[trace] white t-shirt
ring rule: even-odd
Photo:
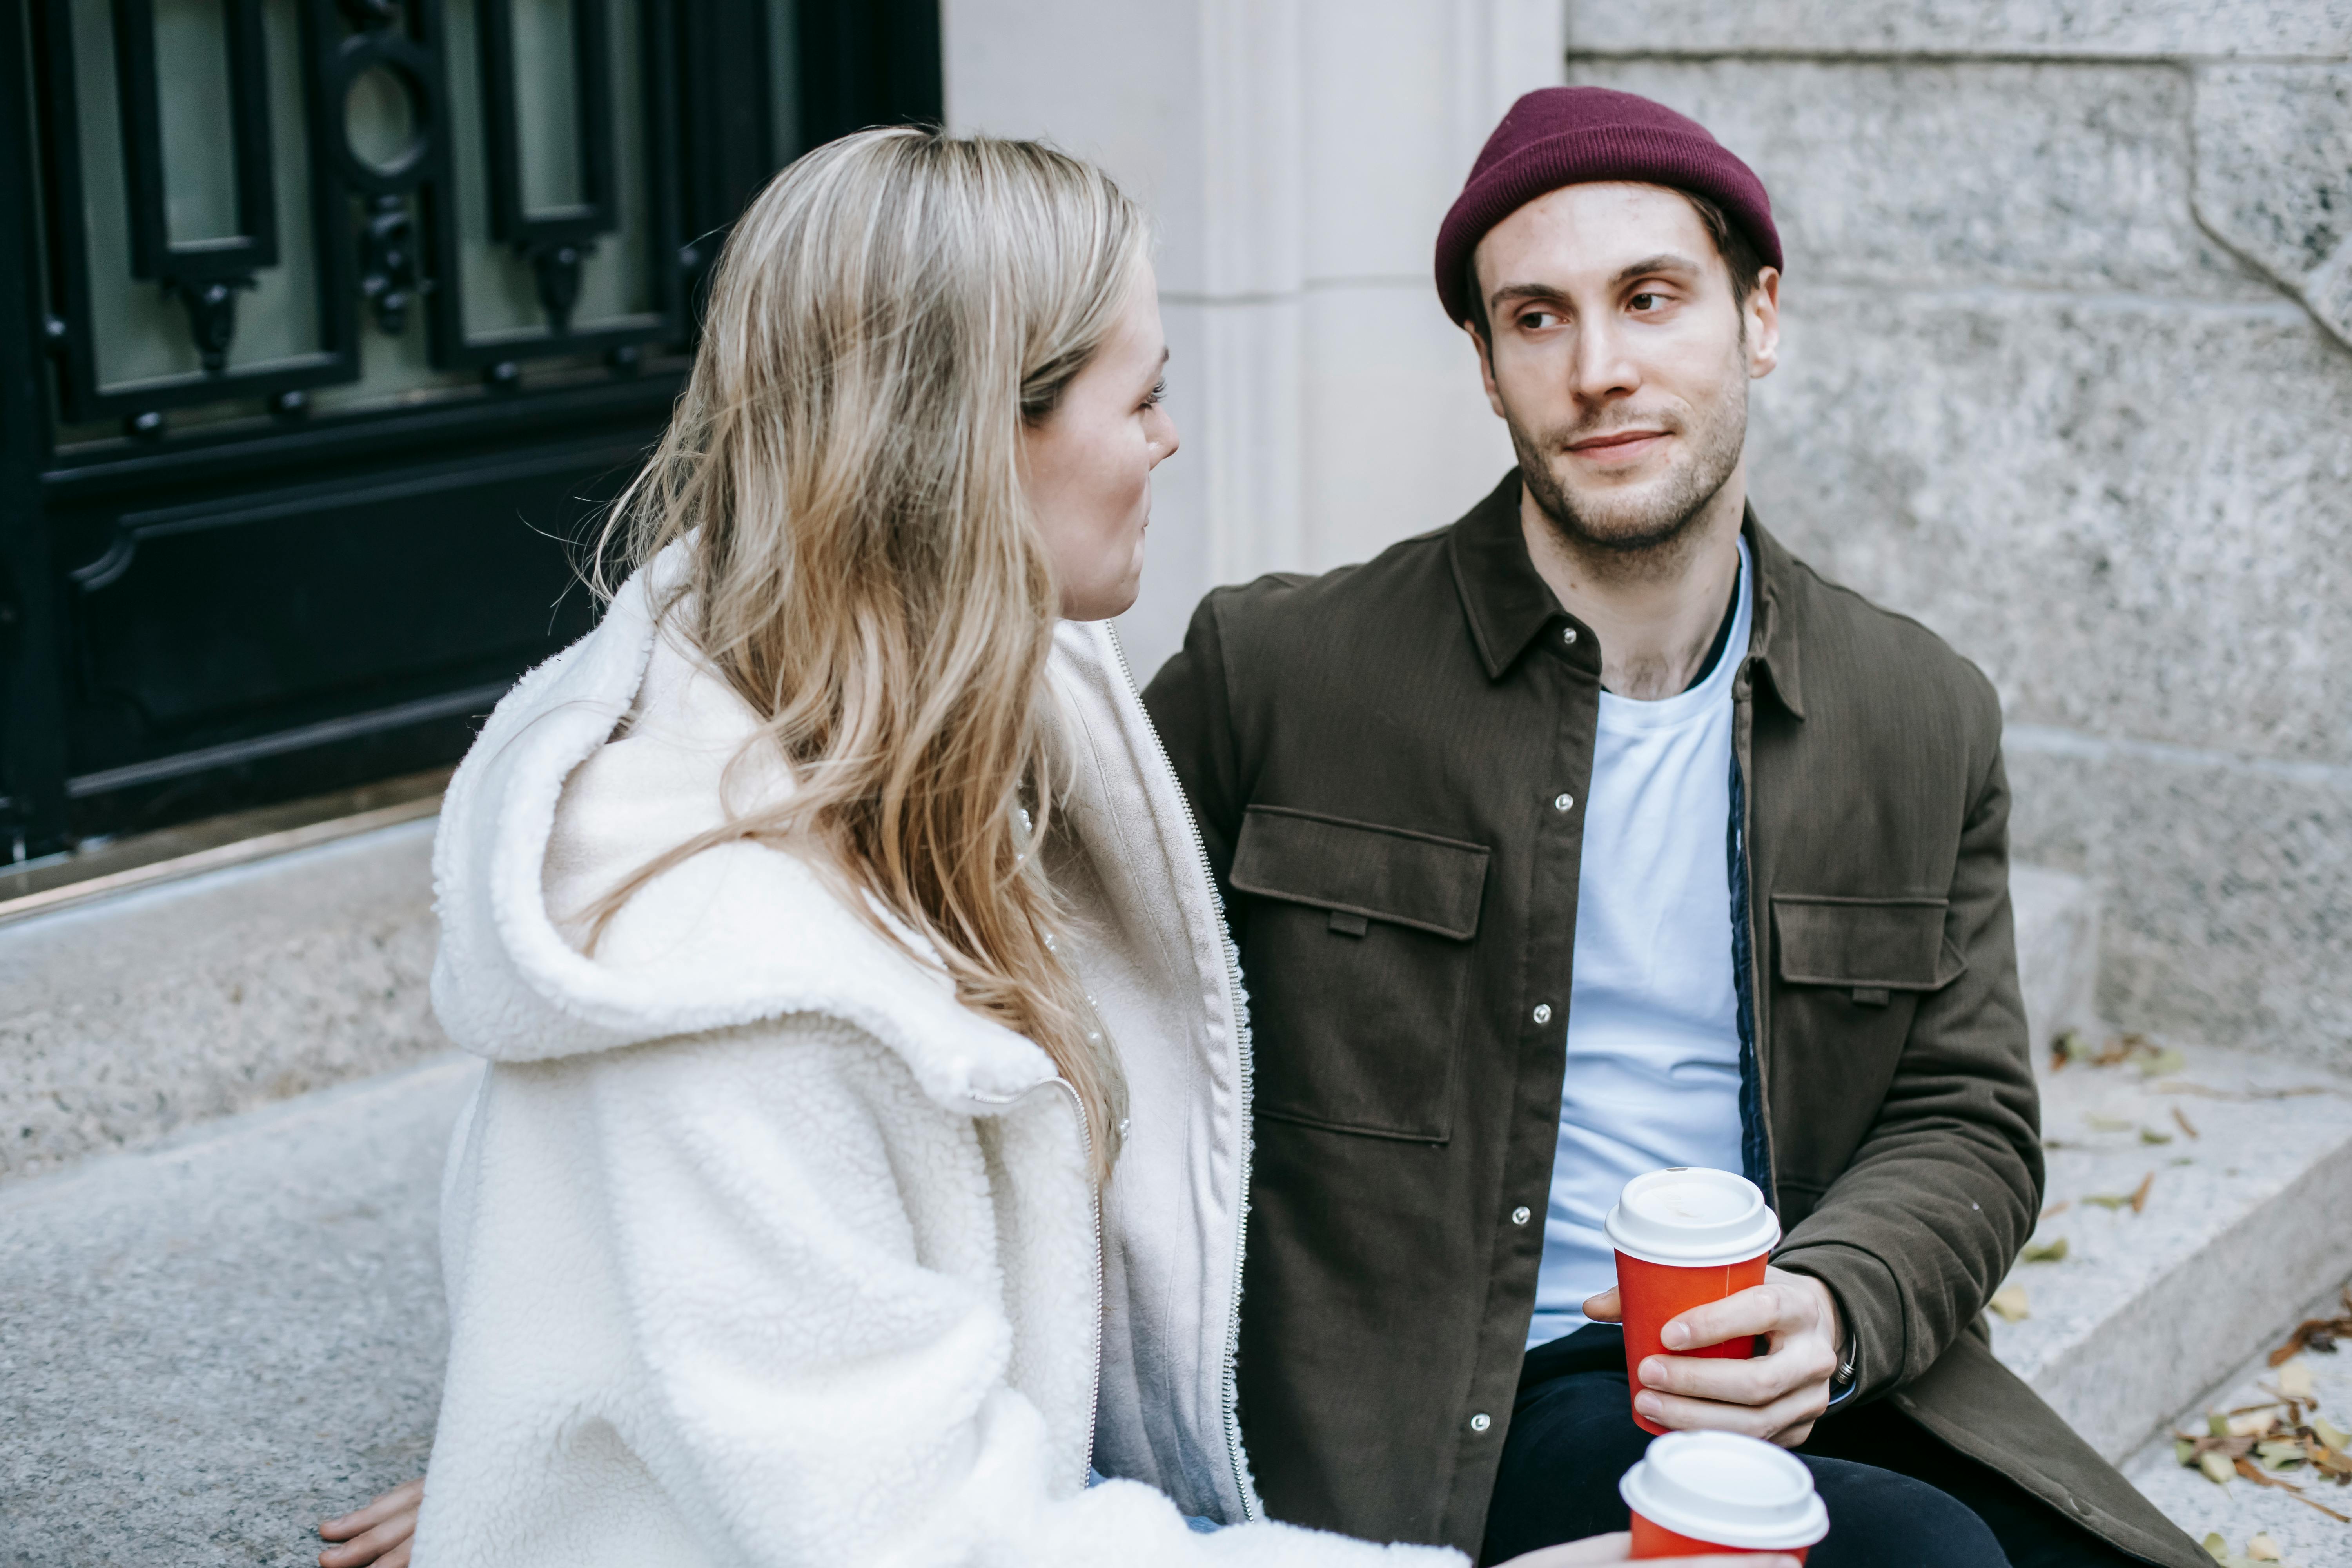
[[[1582,1300],[1615,1284],[1614,1255],[1601,1226],[1626,1181],[1651,1169],[1685,1165],[1741,1171],[1743,1134],[1728,848],[1734,680],[1750,641],[1752,570],[1744,537],[1733,624],[1717,665],[1696,688],[1659,701],[1633,700],[1601,692],[1582,849],[1561,1110],[1529,1347],[1583,1327]]]

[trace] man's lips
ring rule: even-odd
[[[1665,438],[1666,431],[1647,429],[1620,429],[1570,443],[1567,449],[1577,457],[1605,461],[1628,459],[1652,451],[1655,444]]]

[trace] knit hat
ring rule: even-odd
[[[1458,324],[1471,319],[1465,268],[1477,244],[1490,229],[1525,204],[1563,185],[1600,182],[1645,183],[1678,188],[1710,198],[1749,237],[1765,263],[1780,268],[1783,258],[1766,190],[1754,173],[1696,122],[1656,102],[1628,93],[1593,87],[1553,87],[1530,91],[1517,100],[1487,140],[1461,194],[1441,225],[1435,249],[1435,279],[1442,304]]]

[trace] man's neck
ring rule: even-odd
[[[1712,648],[1738,574],[1738,541],[1745,508],[1744,462],[1731,475],[1691,527],[1654,550],[1630,554],[1601,549],[1567,537],[1522,488],[1521,523],[1532,563],[1566,610],[1592,629],[1601,644],[1603,689],[1617,696],[1643,700],[1657,700],[1687,689]]]

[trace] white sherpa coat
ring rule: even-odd
[[[1074,782],[1047,863],[1081,919],[1063,941],[1118,1045],[1131,1087],[1131,1128],[1098,1225],[1076,1101],[1036,1045],[961,1007],[943,976],[876,934],[799,859],[745,841],[698,854],[634,895],[585,957],[572,916],[649,858],[790,783],[781,764],[729,766],[755,728],[751,710],[655,616],[667,558],[626,587],[596,631],[522,680],[499,706],[448,790],[435,858],[443,941],[433,980],[436,1009],[453,1039],[493,1063],[460,1126],[445,1183],[443,1246],[453,1332],[447,1381],[415,1551],[419,1568],[658,1568],[671,1564],[897,1564],[1460,1563],[1453,1552],[1382,1547],[1259,1521],[1234,1422],[1231,1375],[1248,1156],[1247,1020],[1221,917],[1186,808],[1107,626],[1065,625],[1054,652],[1057,746]],[[1240,1525],[1212,1535],[1188,1531],[1181,1512]],[[1124,1480],[1086,1489],[1088,1460]]]

